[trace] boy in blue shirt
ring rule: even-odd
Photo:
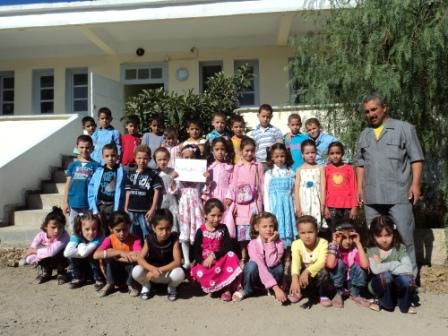
[[[212,115],[212,122],[211,122],[214,129],[209,133],[208,133],[206,137],[207,141],[211,143],[214,139],[221,137],[225,137],[228,140],[230,137],[229,131],[228,133],[225,128],[226,126],[226,117],[224,113],[220,112],[214,112]]]
[[[88,197],[89,207],[93,214],[100,214],[102,221],[104,234],[108,234],[108,221],[112,212],[123,208],[124,204],[124,189],[125,175],[124,170],[117,162],[117,152],[114,144],[108,144],[103,147],[102,153],[105,165],[96,170],[90,181],[88,189]]]
[[[121,139],[120,132],[114,129],[111,123],[113,119],[110,109],[106,107],[101,107],[98,112],[98,127],[92,136],[93,144],[93,148],[92,159],[102,164],[103,166],[104,162],[102,159],[102,148],[107,144],[114,144],[117,149],[117,159],[120,158],[121,152]]]
[[[321,124],[317,118],[308,118],[305,123],[305,128],[310,138],[315,141],[317,150],[316,157],[316,161],[318,165],[325,165],[327,160],[328,148],[331,143],[337,141],[335,137],[326,133],[321,130]]]
[[[293,160],[293,164],[291,168],[295,171],[304,163],[304,161],[301,150],[301,145],[303,141],[309,139],[309,136],[305,133],[301,133],[300,129],[302,125],[300,115],[295,113],[288,116],[288,126],[290,130],[284,137],[285,146],[289,149]]]
[[[96,170],[99,166],[99,164],[91,159],[90,155],[93,145],[91,137],[87,135],[80,135],[77,139],[77,148],[79,152],[77,160],[70,163],[66,172],[66,182],[64,196],[64,211],[69,214],[69,221],[72,228],[73,226],[75,217],[80,213],[85,213],[89,210],[88,195],[88,186],[91,178]]]

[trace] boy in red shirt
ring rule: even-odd
[[[132,115],[127,118],[126,123],[126,127],[127,133],[121,136],[122,151],[121,164],[122,166],[133,167],[135,166],[134,151],[137,146],[141,144],[141,138],[138,132],[140,121],[137,115]]]

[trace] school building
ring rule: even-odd
[[[240,66],[247,63],[255,77],[241,99],[241,107],[250,126],[256,124],[256,107],[262,103],[270,103],[278,113],[273,122],[286,130],[286,116],[299,108],[291,103],[290,75],[287,64],[296,51],[288,45],[291,38],[319,31],[330,5],[328,1],[291,0],[69,0],[6,0],[0,2],[0,131],[2,143],[0,158],[0,222],[9,223],[15,221],[7,214],[19,204],[24,204],[26,190],[41,190],[40,180],[48,177],[49,166],[58,166],[61,152],[67,154],[80,130],[79,118],[85,115],[96,115],[97,109],[103,106],[111,107],[114,117],[113,125],[120,129],[124,103],[143,89],[159,88],[180,93],[192,89],[197,93],[205,89],[207,78],[220,71],[230,75]]]

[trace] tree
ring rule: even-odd
[[[300,102],[317,105],[327,110],[329,114],[342,113],[345,127],[338,127],[339,135],[347,145],[349,152],[353,152],[356,139],[366,123],[359,104],[364,96],[376,92],[385,96],[393,117],[408,121],[416,126],[426,158],[423,182],[424,201],[417,216],[421,224],[428,224],[432,226],[442,226],[448,222],[447,210],[448,192],[448,117],[448,0],[368,0],[342,1],[332,0],[332,10],[321,14],[326,18],[321,32],[295,40],[296,55],[291,64],[294,82],[300,84],[297,98]]]

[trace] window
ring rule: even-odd
[[[33,70],[33,108],[36,113],[54,113],[54,74],[52,69],[46,70]]]
[[[254,76],[250,83],[249,87],[245,89],[242,93],[242,95],[239,100],[241,106],[255,106],[259,105],[259,64],[258,60],[239,60],[234,62],[235,71],[239,71],[237,70],[244,65],[247,65],[250,73]]]
[[[218,73],[222,71],[223,71],[223,65],[222,61],[208,61],[206,62],[200,62],[199,65],[199,86],[200,92],[202,92],[206,91],[208,87],[207,82],[209,79]]]
[[[88,72],[86,68],[80,69],[68,69],[66,74],[67,86],[67,110],[72,113],[83,113],[88,112]]]
[[[14,76],[14,72],[0,72],[0,114],[7,115],[14,114],[14,89],[15,83]]]
[[[166,79],[167,77],[166,64],[127,64],[122,66],[122,82],[125,84],[164,84],[164,87],[166,87]]]

